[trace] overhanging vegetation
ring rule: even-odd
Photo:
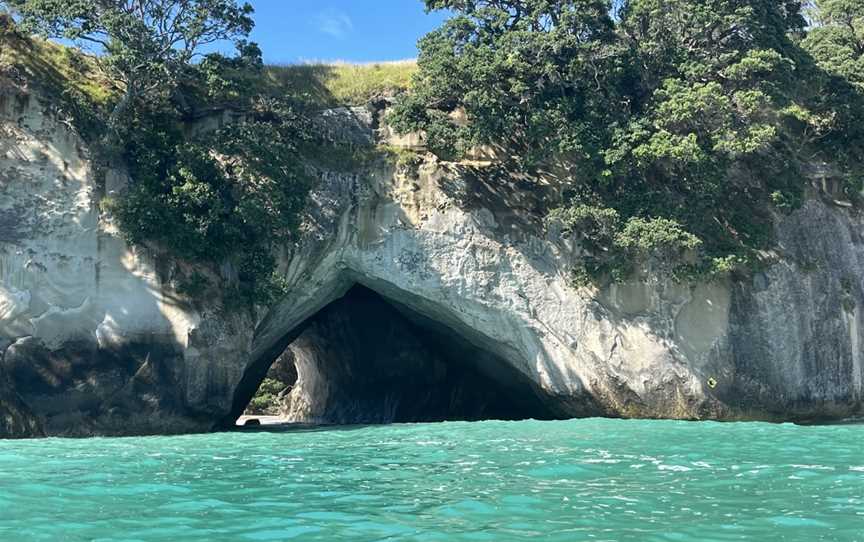
[[[859,201],[864,168],[864,78],[864,4],[857,0],[821,0],[816,2],[744,0],[567,0],[426,0],[427,9],[448,9],[455,15],[421,40],[417,71],[411,93],[396,107],[390,120],[402,131],[425,131],[430,149],[444,159],[458,159],[479,146],[492,146],[510,171],[538,179],[553,170],[567,195],[564,206],[551,214],[588,252],[574,275],[578,284],[621,280],[631,275],[636,263],[650,258],[678,277],[711,276],[749,270],[772,245],[772,228],[778,214],[793,210],[803,202],[814,165],[832,171],[844,200]]]

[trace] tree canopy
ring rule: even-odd
[[[428,10],[449,10],[454,16],[422,39],[414,84],[391,111],[390,122],[401,131],[421,130],[432,153],[456,161],[482,145],[492,147],[502,166],[529,175],[551,170],[563,184],[563,199],[548,206],[549,219],[580,242],[586,253],[576,274],[580,282],[624,279],[639,261],[650,259],[678,276],[747,270],[769,250],[776,217],[801,205],[814,172],[840,180],[840,198],[859,204],[864,156],[864,9],[858,0],[771,1],[755,0],[424,0]],[[243,295],[272,289],[273,249],[295,231],[310,182],[309,148],[333,147],[284,92],[268,87],[258,46],[246,40],[252,27],[251,6],[234,0],[0,0],[12,9],[22,29],[96,45],[100,60],[116,89],[101,145],[124,160],[135,182],[110,207],[130,241],[167,248],[180,256],[210,263],[234,262]],[[217,129],[196,129],[201,117],[227,110],[237,113],[236,121]],[[236,55],[202,54],[206,45],[225,40],[235,42]]]
[[[809,33],[805,41],[805,46],[821,64],[825,68],[832,73],[843,77],[860,86],[864,86],[864,3],[856,0],[820,0],[815,3],[812,12],[814,27]]]
[[[862,74],[856,41],[862,20],[860,1],[820,0],[816,17],[821,25],[809,33],[805,10],[799,1],[709,0],[425,0],[428,10],[449,9],[456,15],[421,40],[414,91],[404,97],[391,116],[397,129],[424,131],[430,151],[455,160],[479,145],[496,145],[499,158],[522,171],[533,171],[553,161],[568,164],[569,196],[566,206],[551,214],[590,247],[583,277],[626,276],[636,247],[650,248],[654,240],[663,239],[664,255],[677,243],[679,255],[690,254],[687,269],[726,271],[751,261],[770,243],[773,214],[799,205],[806,185],[805,172],[812,162],[831,161],[849,183],[848,197],[856,197],[860,180],[860,93],[848,88]],[[840,158],[832,143],[850,150]]]
[[[246,46],[245,39],[253,27],[252,8],[247,2],[239,6],[235,0],[4,0],[18,17],[20,29],[48,37],[66,39],[95,46],[106,72],[113,76],[122,94],[115,106],[108,123],[109,129],[115,130],[134,101],[170,91],[195,57],[202,55],[202,47],[221,41],[235,41],[240,48]]]

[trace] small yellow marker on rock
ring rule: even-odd
[[[718,384],[717,380],[713,377],[710,377],[707,381],[708,386],[712,389],[716,388],[717,384]]]

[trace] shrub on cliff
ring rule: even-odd
[[[563,164],[568,170],[567,205],[578,211],[555,215],[596,225],[598,216],[619,216],[600,251],[590,231],[581,240],[595,262],[592,279],[622,278],[642,252],[614,241],[636,225],[667,228],[677,239],[691,238],[699,261],[681,262],[690,269],[725,272],[755,261],[759,252],[770,246],[773,213],[794,208],[802,199],[807,181],[804,169],[815,161],[832,163],[853,198],[859,187],[864,136],[860,127],[862,96],[849,82],[859,71],[848,23],[861,25],[859,2],[828,0],[818,2],[831,29],[817,28],[808,37],[801,2],[746,0],[426,0],[427,9],[449,9],[456,15],[422,39],[413,90],[395,108],[391,120],[400,131],[424,130],[430,151],[454,160],[478,145],[492,145],[510,168],[530,173]],[[839,66],[825,66],[835,51],[846,51]],[[825,46],[815,60],[804,46]],[[592,216],[577,216],[587,209],[598,209]]]
[[[291,385],[269,377],[264,379],[259,388],[247,407],[245,413],[251,415],[279,415],[281,406],[280,403],[280,395]]]
[[[311,138],[307,121],[285,104],[260,97],[244,111],[245,119],[220,128],[191,134],[185,123],[177,121],[174,112],[165,109],[145,110],[140,106],[133,112],[131,121],[122,131],[125,147],[123,157],[135,181],[123,196],[115,200],[110,208],[130,242],[165,248],[184,259],[216,265],[233,261],[237,274],[237,290],[244,300],[266,303],[279,296],[272,274],[275,264],[273,253],[278,245],[287,241],[296,229],[311,181],[298,145]]]

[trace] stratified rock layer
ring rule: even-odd
[[[538,204],[546,190],[540,183],[522,183],[479,163],[475,169],[427,161],[414,172],[400,172],[386,164],[353,173],[325,173],[313,194],[300,241],[285,249],[280,269],[291,289],[285,299],[267,311],[225,311],[216,295],[193,301],[175,292],[174,279],[181,264],[125,244],[98,205],[103,193],[122,192],[123,172],[108,171],[104,188],[97,185],[86,147],[72,129],[25,87],[4,83],[0,92],[0,338],[5,350],[0,365],[0,431],[1,435],[121,434],[207,430],[234,423],[278,354],[313,325],[315,315],[359,284],[497,364],[501,372],[515,374],[555,416],[595,415],[684,418],[796,420],[853,416],[862,413],[862,307],[864,303],[864,225],[858,216],[815,198],[777,223],[778,262],[748,281],[683,285],[659,279],[644,269],[640,279],[596,292],[571,288],[567,273],[581,253],[556,233],[539,227]],[[364,109],[330,111],[325,118],[335,134],[356,143],[373,138],[373,113]],[[311,353],[309,335],[294,345],[295,356]],[[314,399],[312,385],[298,383],[297,395]],[[230,281],[234,273],[227,267],[216,280]],[[514,404],[524,399],[511,387]]]

